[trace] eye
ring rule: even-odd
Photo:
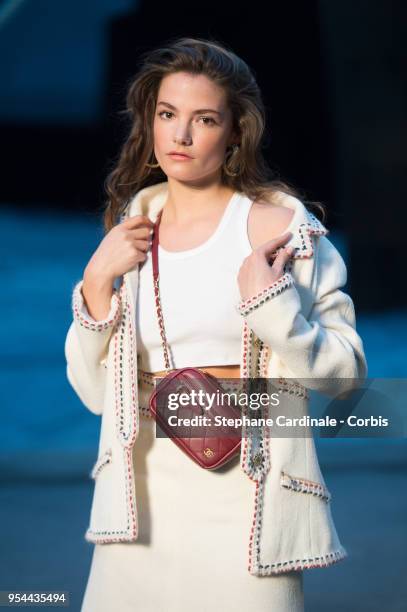
[[[206,125],[216,125],[216,123],[214,119],[210,117],[206,116],[201,116],[200,119],[203,119],[207,121],[204,121],[205,126]],[[174,114],[170,111],[162,111],[158,113],[158,116],[162,117],[164,115],[172,115]]]
[[[213,118],[204,116],[200,117],[200,119],[205,119],[209,120],[210,123],[206,125],[216,124],[214,123],[216,123]]]
[[[163,114],[173,114],[169,111],[162,111],[157,114],[161,117]]]

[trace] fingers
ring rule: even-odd
[[[294,252],[294,247],[288,247],[283,249],[282,249],[276,254],[272,254],[271,257],[275,256],[274,257],[274,261],[272,264],[273,269],[278,273],[282,273],[285,265],[291,257]]]
[[[151,248],[151,241],[149,240],[135,240],[135,245],[137,248],[145,253]]]
[[[134,237],[141,239],[151,239],[153,234],[153,230],[156,225],[146,216],[141,215],[137,215],[130,218],[123,222],[122,226],[127,230],[134,233]]]
[[[265,254],[275,250],[289,241],[292,237],[292,232],[286,232],[283,234],[265,243],[259,247],[263,252]]]
[[[146,227],[153,230],[155,223],[151,221],[149,217],[145,215],[135,215],[123,221],[123,225],[129,229],[134,229],[140,227]]]

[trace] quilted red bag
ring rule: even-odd
[[[152,246],[153,274],[156,308],[162,342],[167,375],[158,381],[149,401],[149,408],[157,424],[168,437],[195,462],[204,469],[217,469],[229,461],[240,452],[241,442],[241,433],[233,426],[216,424],[216,417],[234,419],[240,415],[240,411],[235,405],[220,401],[224,390],[216,377],[197,368],[187,367],[171,370],[161,308],[159,289],[158,256],[159,233],[158,229],[162,212],[160,211],[155,225]],[[176,415],[170,407],[170,394],[176,394],[178,398],[182,392],[185,400],[177,407]],[[214,399],[209,411],[204,401],[205,393],[212,395]],[[177,423],[184,422],[187,418],[198,424],[182,426]],[[171,420],[168,416],[177,417]],[[187,404],[188,396],[190,400]],[[198,396],[201,401],[197,401]]]

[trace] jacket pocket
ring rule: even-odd
[[[320,483],[299,477],[295,477],[282,470],[280,478],[280,483],[282,487],[298,492],[307,493],[319,497],[327,503],[329,503],[331,499],[331,494],[326,486]]]
[[[92,469],[90,473],[91,478],[95,479],[99,474],[102,469],[109,463],[111,462],[112,458],[112,453],[111,448],[109,448],[99,456]]]

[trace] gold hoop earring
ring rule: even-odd
[[[161,165],[158,163],[154,164],[146,163],[145,165],[150,168],[157,168]],[[154,151],[153,153],[153,158],[154,156]]]
[[[226,160],[223,165],[223,169],[225,173],[229,176],[234,177],[240,174],[239,168],[235,169],[236,161],[238,158],[239,148],[238,144],[231,145],[232,153]]]

